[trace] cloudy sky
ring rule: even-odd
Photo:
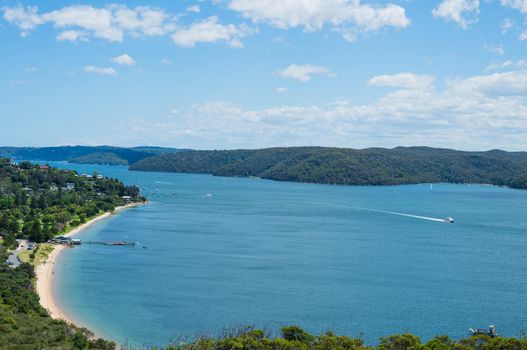
[[[202,0],[105,2],[101,1],[0,1],[0,145],[31,146],[75,144],[152,145],[207,149],[251,148],[274,146],[318,145],[361,148],[423,145],[471,150],[493,149],[522,150],[527,149],[527,0]]]

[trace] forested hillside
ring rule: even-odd
[[[292,147],[290,148],[272,148],[255,150],[207,151],[194,151],[160,155],[142,160],[131,166],[130,170],[194,173],[206,173],[218,176],[252,176],[281,181],[293,181],[314,183],[360,185],[389,185],[444,182],[451,183],[484,183],[509,186],[516,188],[527,188],[527,152],[507,152],[496,150],[485,152],[467,152],[423,147],[397,148],[391,149],[373,148],[357,150],[353,149],[314,147]]]
[[[178,152],[178,149],[146,146],[127,148],[107,146],[63,146],[59,147],[0,147],[0,156],[24,160],[64,161],[68,161],[76,163],[95,164],[126,165],[133,164],[138,161],[151,156],[174,152]]]
[[[36,242],[43,242],[56,235],[64,232],[106,211],[111,211],[117,206],[123,204],[123,196],[130,196],[126,201],[143,201],[138,188],[125,185],[118,180],[106,178],[96,174],[90,175],[80,175],[73,171],[56,169],[43,165],[36,165],[26,162],[13,165],[9,159],[0,159],[0,349],[96,349],[103,350],[115,348],[115,344],[101,339],[93,340],[90,332],[50,318],[47,312],[40,306],[38,296],[33,290],[34,273],[33,266],[23,263],[16,268],[9,267],[5,261],[7,249],[14,249],[17,245],[16,238],[26,238]],[[32,254],[37,253],[37,247]]]
[[[42,242],[68,229],[79,225],[102,212],[111,211],[117,206],[122,204],[122,196],[130,196],[135,202],[144,200],[135,186],[126,186],[118,180],[106,178],[96,174],[80,176],[75,171],[63,170],[23,162],[18,165],[13,164],[7,159],[0,159],[0,236],[4,236],[4,245],[10,247],[14,242],[16,238],[27,238],[33,241]]]

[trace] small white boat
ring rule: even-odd
[[[453,217],[447,217],[445,220],[445,222],[450,223],[454,223],[455,221]]]

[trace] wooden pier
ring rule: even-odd
[[[138,242],[122,241],[83,241],[81,240],[63,236],[59,236],[49,241],[51,243],[60,244],[64,245],[71,246],[86,244],[102,245],[113,246],[134,246],[138,244]]]
[[[82,241],[81,244],[89,244],[98,245],[117,246],[134,246],[138,243],[137,242],[119,241]]]

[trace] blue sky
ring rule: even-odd
[[[82,2],[60,1],[0,1],[0,113],[3,145],[34,146],[74,144],[147,145],[208,149],[250,148],[274,146],[318,145],[361,148],[374,146],[387,147],[421,145],[476,150],[490,149],[525,150],[527,139],[527,0],[259,0]]]

